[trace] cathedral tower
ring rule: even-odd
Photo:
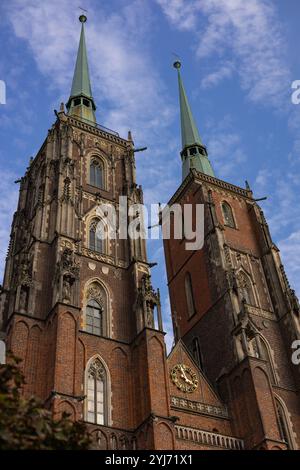
[[[299,366],[292,365],[292,341],[300,338],[299,303],[287,280],[278,249],[272,240],[263,212],[257,203],[248,184],[242,188],[216,178],[207,156],[207,151],[201,140],[185,93],[180,74],[181,63],[177,61],[174,65],[178,72],[182,138],[182,164],[183,181],[171,199],[168,205],[204,204],[204,248],[189,252],[182,241],[174,238],[164,240],[164,245],[175,340],[182,340],[189,349],[203,371],[227,405],[232,419],[234,434],[244,440],[245,449],[300,448],[300,408],[299,389],[300,383]]]
[[[73,419],[86,421],[93,432],[99,448],[154,448],[156,439],[154,429],[158,422],[169,421],[165,351],[160,310],[159,292],[152,289],[144,239],[111,239],[108,230],[104,238],[99,231],[99,207],[113,207],[119,219],[119,196],[126,198],[128,206],[127,222],[137,218],[135,205],[143,202],[142,188],[136,184],[135,169],[135,149],[130,132],[127,140],[96,123],[95,112],[96,108],[90,83],[85,36],[86,17],[82,14],[80,41],[71,92],[66,112],[62,103],[55,121],[35,158],[30,163],[20,182],[20,193],[18,207],[13,219],[10,242],[1,297],[2,330],[6,333],[7,349],[22,359],[22,366],[26,381],[25,396],[38,396],[55,415],[67,410]]]

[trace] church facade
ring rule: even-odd
[[[21,365],[26,379],[24,396],[38,396],[57,417],[65,410],[73,420],[85,421],[93,436],[95,449],[183,449],[187,450],[298,449],[300,445],[300,368],[291,361],[291,343],[300,338],[299,303],[287,280],[278,250],[271,238],[266,220],[249,187],[241,188],[216,178],[195,124],[181,78],[179,61],[174,64],[178,72],[181,117],[183,182],[170,200],[170,205],[204,204],[204,245],[202,249],[190,251],[185,249],[185,244],[171,235],[164,243],[175,343],[170,355],[166,353],[159,292],[153,289],[144,239],[100,237],[98,229],[101,217],[98,208],[110,205],[119,213],[119,196],[127,197],[129,224],[137,215],[135,205],[143,203],[143,191],[136,181],[134,144],[130,132],[126,139],[96,123],[96,107],[91,90],[85,40],[85,16],[81,15],[81,34],[70,98],[56,113],[56,119],[40,149],[20,181],[19,202],[13,220],[1,297],[1,328],[9,350],[22,359]]]

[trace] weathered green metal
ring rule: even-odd
[[[189,174],[190,170],[194,168],[198,171],[208,175],[215,176],[209,160],[207,156],[206,148],[203,144],[189,104],[188,100],[181,77],[180,70],[181,64],[178,60],[172,65],[177,69],[178,75],[179,96],[181,125],[182,149],[181,153],[182,161],[182,174],[183,180]]]
[[[92,94],[89,72],[87,53],[86,46],[84,24],[87,19],[85,15],[80,15],[79,20],[82,24],[78,51],[73,79],[70,97],[66,106],[69,114],[95,123],[96,121],[94,112],[96,108]]]

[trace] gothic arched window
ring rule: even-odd
[[[99,358],[96,358],[90,365],[87,372],[87,421],[93,423],[103,425],[107,425],[107,377],[105,369],[102,363]]]
[[[84,293],[83,311],[82,324],[85,331],[101,336],[108,337],[110,336],[110,324],[109,307],[110,303],[108,291],[106,289],[101,283],[94,281],[86,286]]]
[[[98,219],[94,219],[91,223],[90,225],[89,232],[89,248],[93,251],[95,251],[99,253],[105,253],[105,249],[106,243],[105,237],[103,235],[103,228]]]
[[[193,293],[193,289],[191,275],[188,271],[185,276],[185,289],[186,297],[188,312],[188,316],[190,317],[194,314],[196,310],[195,306],[195,302]]]
[[[286,444],[289,450],[293,448],[291,438],[288,418],[286,415],[286,413],[282,404],[276,397],[275,399],[277,416],[277,420],[281,438]]]
[[[102,308],[96,300],[90,299],[86,307],[86,331],[100,336],[103,335],[103,310]]]
[[[252,283],[252,282],[248,275],[245,272],[241,271],[237,274],[239,288],[241,295],[242,299],[244,300],[246,304],[251,305],[255,305]]]
[[[98,188],[103,189],[104,185],[104,169],[102,161],[98,159],[92,159],[91,163],[90,164],[90,184]]]
[[[273,384],[277,384],[277,379],[274,364],[269,346],[267,342],[264,337],[260,334],[253,334],[255,335],[248,339],[248,350],[250,355],[257,358],[262,359],[267,362],[268,373],[270,380]]]
[[[236,228],[235,221],[233,216],[233,212],[231,207],[227,202],[223,202],[222,205],[222,209],[224,221],[225,225],[230,227],[232,228]]]

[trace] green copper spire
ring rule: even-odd
[[[208,159],[206,149],[202,142],[194,119],[192,113],[186,94],[181,77],[180,72],[181,63],[177,61],[172,65],[177,69],[178,73],[179,97],[180,104],[181,126],[182,148],[181,154],[182,160],[182,178],[185,179],[185,178],[193,168],[200,172],[204,173],[211,176],[214,176],[214,172]]]
[[[84,24],[87,20],[86,15],[81,15],[78,20],[82,23],[80,39],[75,68],[72,85],[71,94],[67,104],[68,114],[96,123],[95,114],[96,107],[92,95],[89,73],[85,37]]]

